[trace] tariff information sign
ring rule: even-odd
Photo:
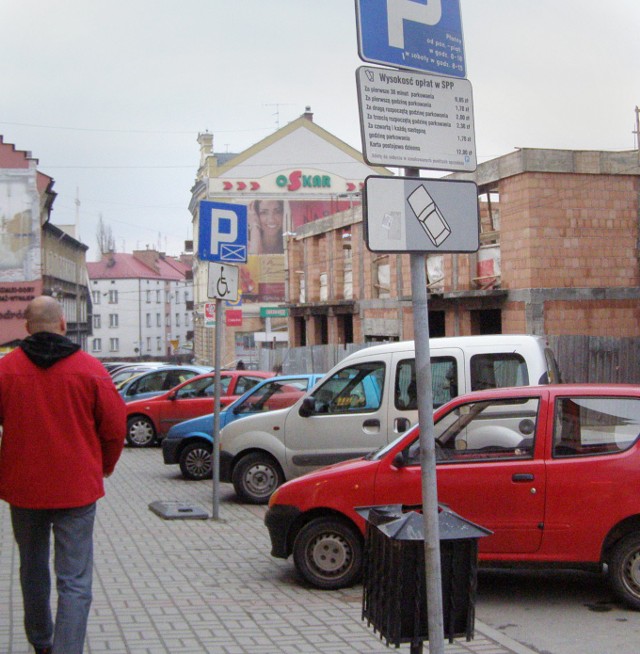
[[[359,67],[356,73],[364,158],[370,165],[377,165],[453,171],[473,171],[477,168],[471,83],[464,79],[455,79],[427,74],[370,67]]]

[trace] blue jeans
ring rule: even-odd
[[[14,534],[20,552],[20,577],[23,596],[26,636],[34,647],[53,647],[54,654],[82,654],[92,596],[93,540],[93,530],[97,504],[93,503],[84,507],[46,510],[10,507]],[[55,625],[52,620],[50,600],[51,580],[49,564],[50,546],[50,535],[53,528],[54,538],[54,566],[57,582],[58,601]]]

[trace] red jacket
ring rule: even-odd
[[[92,503],[104,495],[103,476],[112,472],[123,449],[126,427],[125,405],[107,372],[99,361],[85,352],[72,349],[44,367],[33,362],[21,347],[0,359],[0,420],[3,430],[0,446],[0,498],[17,507],[38,509],[79,507]],[[51,348],[56,349],[56,340]]]

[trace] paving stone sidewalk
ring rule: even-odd
[[[271,558],[267,531],[263,523],[265,508],[237,504],[231,486],[221,484],[220,520],[164,520],[148,508],[153,501],[177,502],[204,508],[210,515],[212,503],[212,482],[184,482],[175,466],[164,466],[160,449],[126,449],[114,475],[106,481],[108,496],[99,502],[95,541],[94,598],[85,653],[93,654],[280,654],[375,654],[392,651],[409,652],[409,645],[389,649],[361,619],[361,587],[329,592],[306,588],[297,579],[292,562]],[[12,536],[8,506],[0,502],[0,654],[26,654],[31,651],[24,637],[22,603],[19,585],[17,552]],[[446,654],[535,654],[478,621],[473,641],[461,639],[446,645]]]

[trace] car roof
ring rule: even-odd
[[[634,384],[599,383],[561,383],[548,385],[507,387],[476,391],[455,397],[446,404],[441,407],[438,411],[451,404],[468,401],[478,401],[482,399],[503,398],[534,397],[547,393],[553,396],[581,395],[586,396],[619,396],[640,397],[640,385]]]

